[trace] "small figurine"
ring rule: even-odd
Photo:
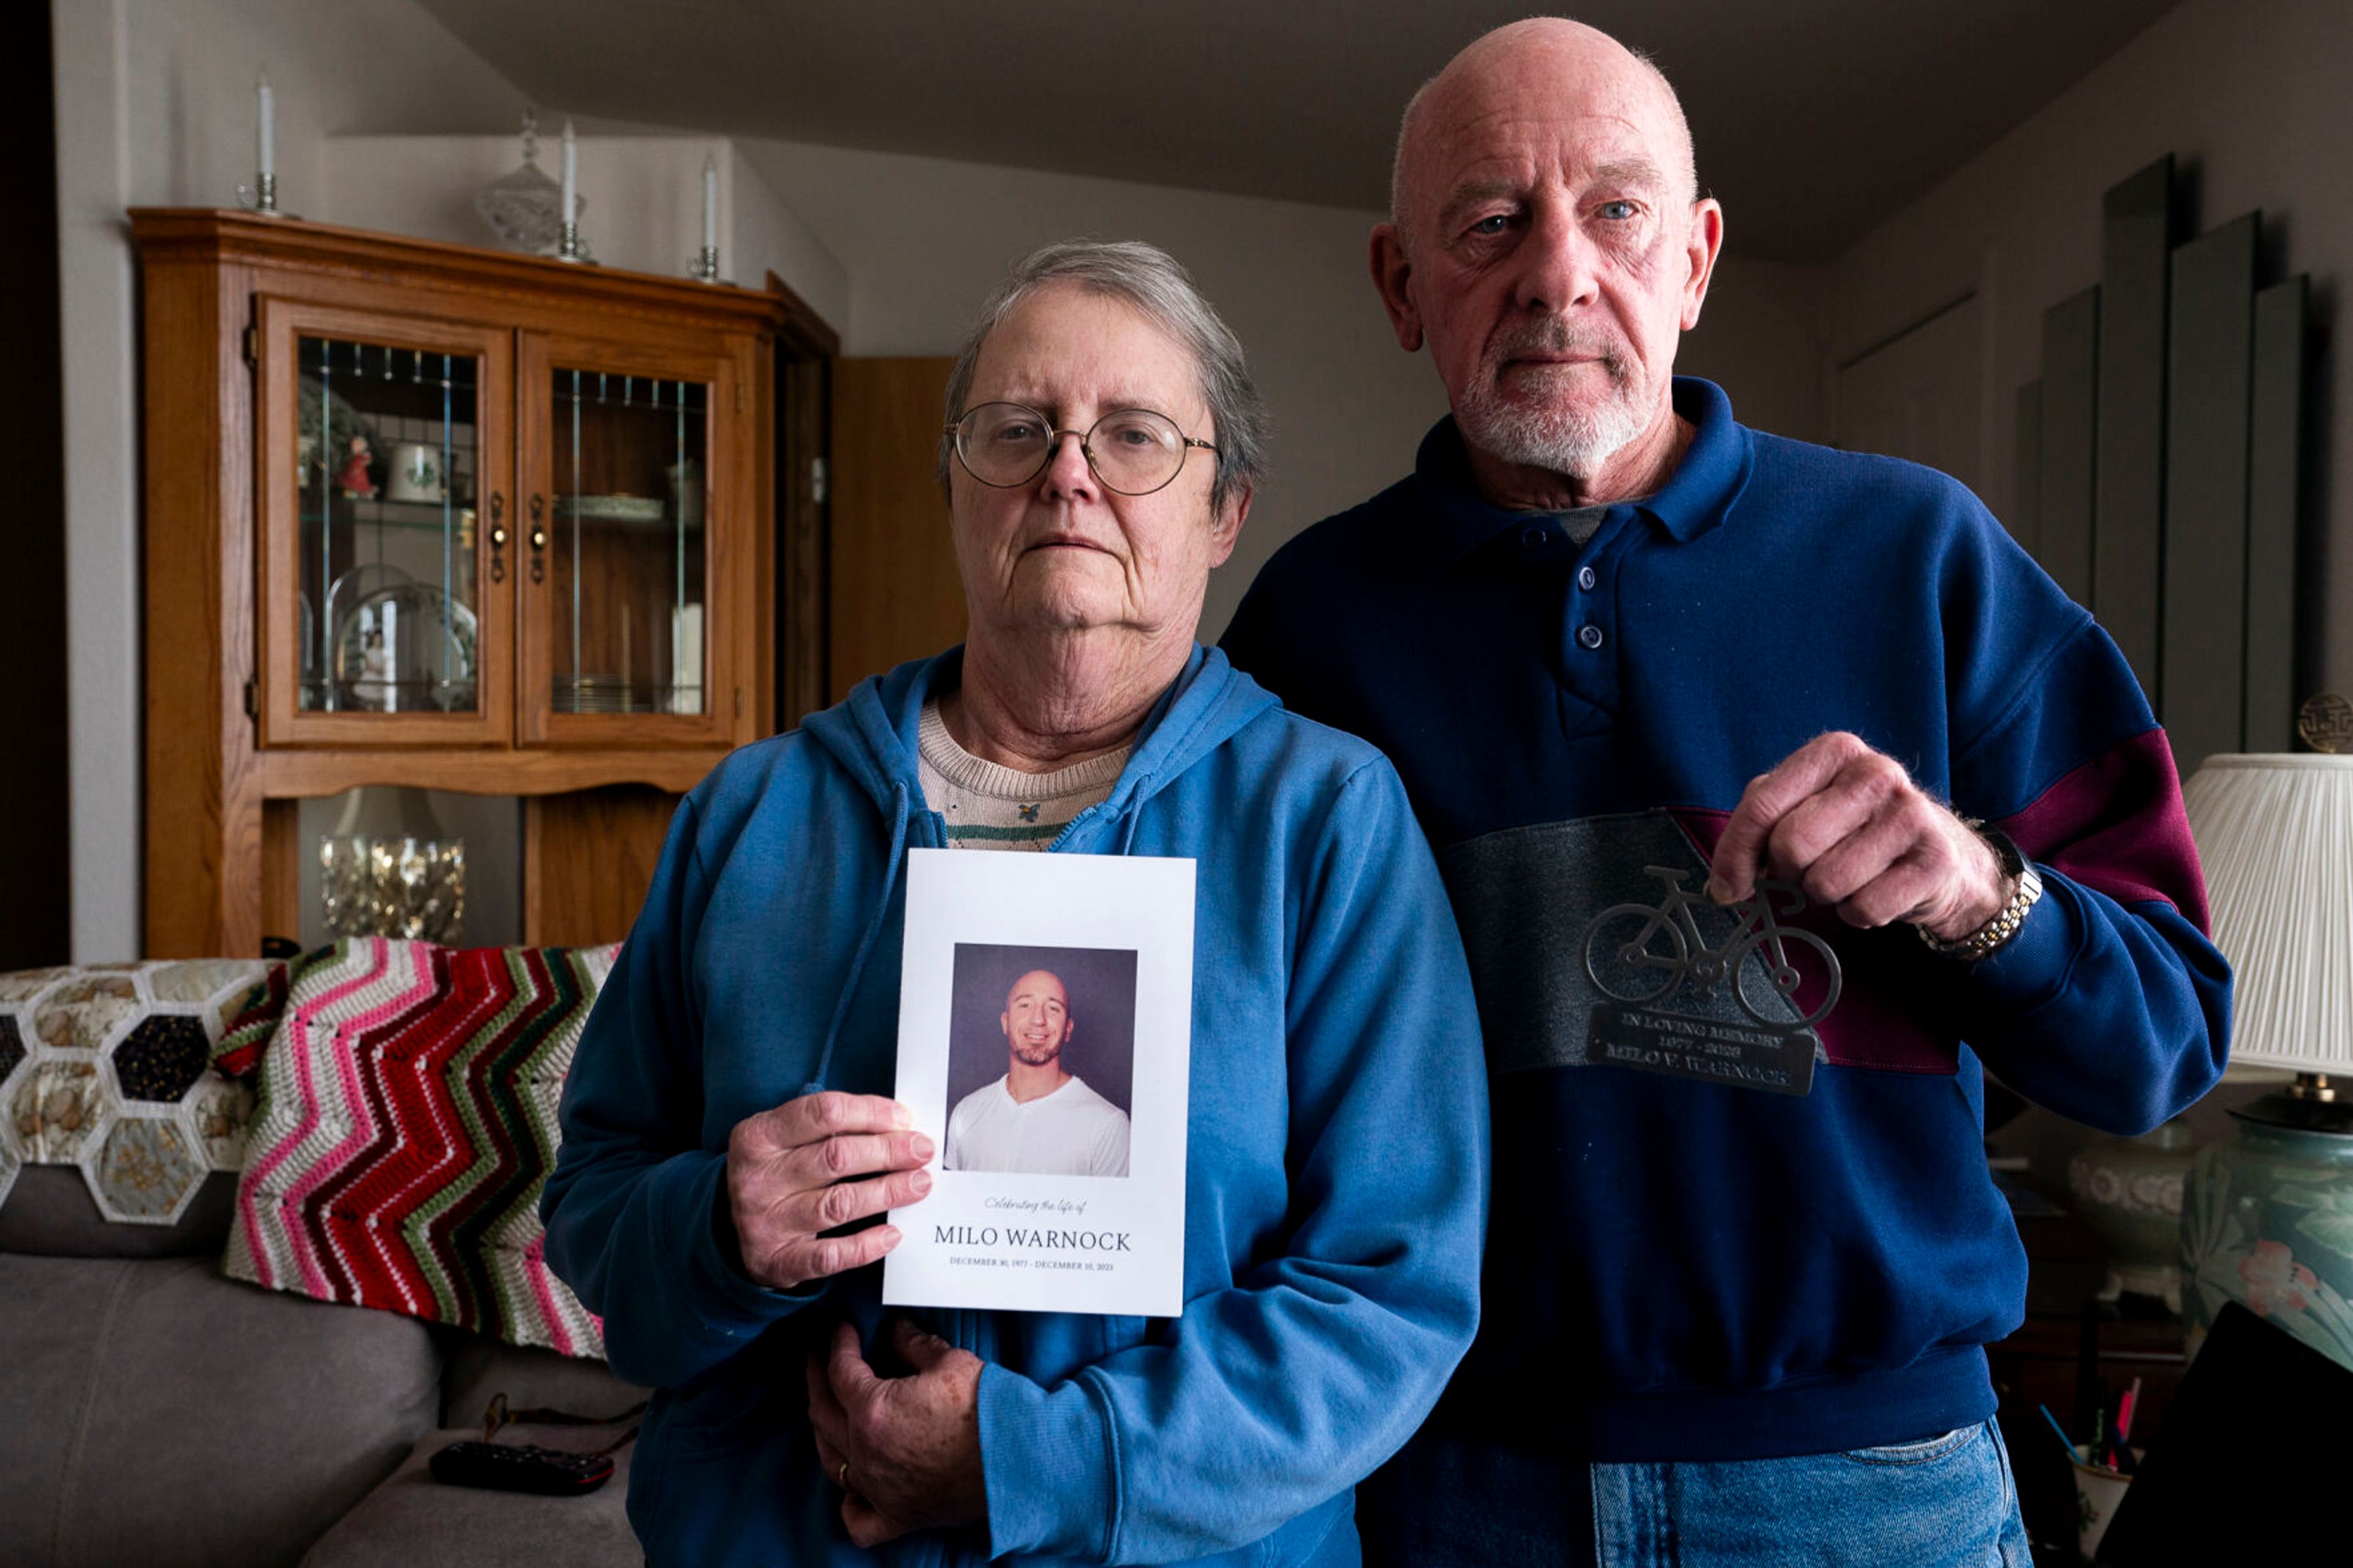
[[[372,628],[365,632],[363,643],[360,678],[355,698],[361,707],[380,710],[392,710],[396,707],[398,691],[393,656],[382,631]]]
[[[376,488],[369,478],[368,469],[372,454],[365,437],[355,434],[350,439],[350,458],[336,482],[345,496],[359,499],[373,498],[376,492]]]

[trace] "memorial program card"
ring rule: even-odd
[[[918,849],[910,851],[896,1093],[939,1149],[932,1194],[890,1215],[903,1237],[884,1263],[883,1301],[894,1304],[1176,1317],[1181,1311],[1196,865],[1192,859]]]

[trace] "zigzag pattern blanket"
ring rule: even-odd
[[[231,1277],[324,1300],[385,1309],[574,1355],[602,1355],[601,1324],[545,1267],[537,1203],[557,1149],[556,1105],[580,1033],[617,949],[447,948],[427,942],[351,938],[299,961],[281,996],[262,994],[224,1037],[216,1059],[227,1071],[258,1068],[260,1090],[224,1268]]]

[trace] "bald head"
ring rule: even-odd
[[[1401,119],[1392,171],[1391,217],[1408,248],[1441,193],[1428,188],[1443,172],[1430,168],[1433,141],[1453,142],[1476,124],[1576,103],[1637,118],[1653,132],[1656,153],[1677,185],[1680,205],[1689,206],[1698,193],[1694,146],[1677,96],[1662,71],[1646,57],[1590,26],[1558,17],[1535,17],[1493,29],[1467,46],[1410,98]]]

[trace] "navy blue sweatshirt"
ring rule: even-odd
[[[1291,541],[1261,573],[1222,644],[1293,709],[1371,739],[1395,760],[1449,881],[1479,995],[1494,1119],[1494,1185],[1480,1337],[1435,1421],[1521,1417],[1518,1437],[1601,1461],[1767,1458],[1906,1441],[1986,1418],[1995,1406],[1982,1348],[2022,1321],[2026,1258],[1982,1153],[1982,1071],[2067,1116],[2122,1133],[2147,1129],[2200,1097],[2221,1071],[2230,974],[2207,938],[2203,889],[2169,749],[2115,644],[2031,563],[1963,486],[1922,467],[1778,439],[1739,426],[1719,388],[1679,378],[1674,401],[1697,433],[1676,473],[1653,498],[1615,507],[1581,547],[1552,515],[1501,511],[1478,499],[1451,420],[1430,432],[1411,478]],[[1749,779],[1829,730],[1852,731],[1960,811],[2006,831],[2038,867],[2047,893],[2003,952],[1975,966],[1931,954],[1907,929],[1856,931],[1786,889],[1743,925],[1700,895],[1715,840]]]

